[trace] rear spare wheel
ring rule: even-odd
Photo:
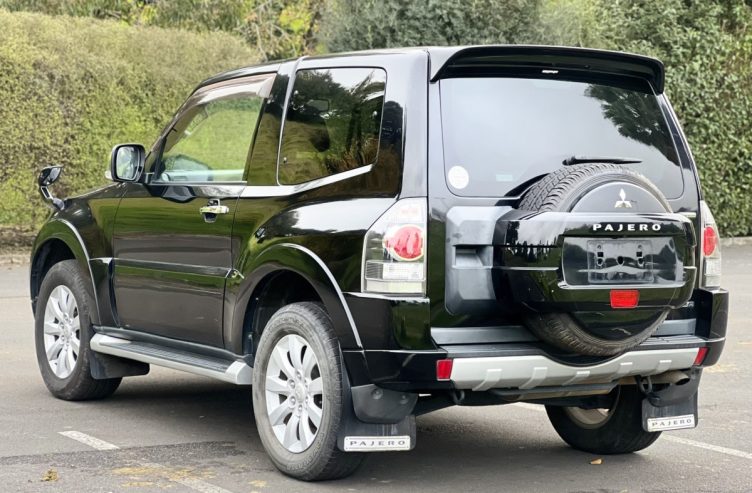
[[[690,298],[694,281],[694,236],[690,220],[678,214],[673,214],[665,197],[646,177],[617,164],[595,163],[563,167],[534,184],[521,200],[518,210],[501,218],[499,222],[500,265],[516,302],[526,307],[526,324],[539,338],[567,352],[586,355],[607,356],[623,352],[646,340],[665,319],[670,309],[680,306]]]

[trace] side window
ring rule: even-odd
[[[333,69],[302,70],[297,72],[284,123],[278,176],[280,184],[297,184],[371,164],[376,161],[384,101],[386,74],[384,70],[372,68],[337,68]]]
[[[188,108],[175,123],[166,136],[155,180],[159,182],[242,182],[249,152],[265,97],[264,88],[269,84],[263,84],[274,76],[263,76],[242,84],[228,85],[195,94],[187,104]]]

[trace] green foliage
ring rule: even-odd
[[[55,15],[81,16],[115,20],[131,25],[147,25],[183,29],[198,32],[223,31],[240,36],[251,46],[258,50],[261,60],[284,58],[313,53],[317,50],[316,37],[324,0],[0,0],[0,7],[15,11],[31,11]]]
[[[201,80],[222,70],[253,63],[255,55],[237,39],[225,34],[198,34],[182,31],[127,26],[119,23],[72,17],[50,17],[38,14],[12,13],[0,10],[0,132],[0,155],[3,161],[0,170],[0,225],[37,225],[47,214],[36,189],[36,173],[44,164],[57,163],[66,165],[63,179],[54,188],[62,196],[80,192],[103,183],[110,150],[114,143],[133,141],[150,145],[182,101]]]
[[[322,29],[327,48],[334,52],[376,48],[404,46],[471,44],[525,42],[530,40],[537,20],[541,0],[416,0],[409,2],[398,0],[362,0],[355,2],[347,0],[331,0]]]

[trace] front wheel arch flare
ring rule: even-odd
[[[30,267],[29,285],[32,304],[32,310],[35,310],[40,287],[46,273],[52,266],[60,261],[74,259],[78,261],[84,271],[90,274],[89,257],[85,248],[70,226],[66,223],[61,221],[50,221],[42,229],[36,239],[32,251]],[[97,324],[99,319],[99,306],[97,305],[91,315]],[[92,290],[94,290],[93,279],[91,284]]]

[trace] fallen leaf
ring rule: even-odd
[[[590,461],[590,464],[593,465],[600,465],[603,463],[603,459],[602,458],[598,458]]]
[[[47,482],[58,481],[59,477],[57,471],[54,469],[49,469],[45,474],[42,479],[42,481]]]

